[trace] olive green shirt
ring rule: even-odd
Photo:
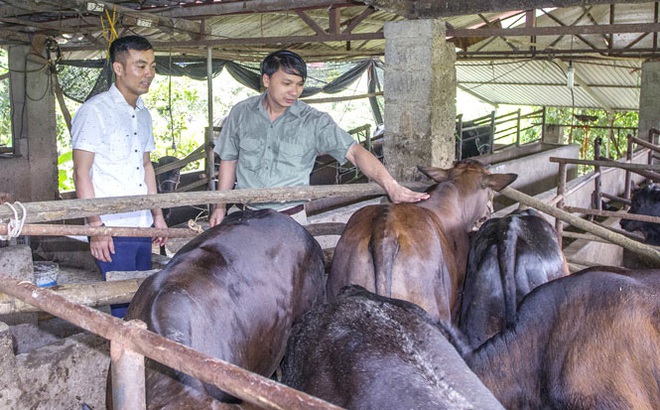
[[[237,160],[236,179],[236,189],[300,186],[307,186],[317,155],[325,153],[331,155],[341,164],[345,163],[348,150],[356,142],[351,135],[340,128],[328,114],[317,110],[298,100],[272,123],[263,102],[266,94],[251,97],[235,105],[223,123],[221,133],[215,144],[215,152],[219,155],[221,160]],[[253,204],[257,208],[285,209],[300,202],[285,204],[277,203]]]

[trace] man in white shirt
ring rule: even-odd
[[[155,148],[151,117],[140,96],[148,91],[155,74],[155,56],[152,46],[145,38],[138,36],[125,36],[114,41],[110,48],[110,58],[116,81],[110,89],[91,98],[78,109],[72,123],[72,136],[74,171],[74,181],[78,198],[90,198],[153,194],[157,192],[155,174],[150,158],[150,152]],[[90,240],[90,249],[100,268],[104,279],[107,271],[116,271],[151,270],[151,238],[92,236]],[[87,225],[96,226],[146,227],[167,228],[161,209],[139,211],[87,217]],[[111,307],[113,316],[123,317],[127,306],[115,306]],[[164,244],[166,238],[154,238],[153,242],[159,245]]]

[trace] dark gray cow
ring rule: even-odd
[[[459,326],[472,346],[477,346],[515,321],[517,305],[524,296],[541,284],[569,274],[568,267],[554,228],[534,209],[519,210],[501,218],[492,218],[485,222],[472,238],[463,293]]]
[[[324,270],[322,249],[312,236],[290,217],[272,210],[240,212],[227,216],[220,225],[214,227],[194,238],[177,253],[163,270],[145,280],[136,293],[126,315],[126,320],[139,319],[145,322],[150,330],[199,351],[268,377],[274,373],[284,354],[286,342],[292,327],[317,300],[322,300]],[[150,409],[170,408],[174,409],[207,408],[214,400],[233,402],[237,400],[215,387],[149,360],[146,373],[147,404]]]
[[[516,323],[496,335],[474,350],[454,340],[468,365],[507,409],[569,409],[574,410],[613,409],[657,409],[660,402],[660,284],[660,270],[629,271],[624,269],[599,267],[587,269],[539,286],[524,298],[518,309]]]
[[[333,302],[316,308],[305,315],[303,322],[295,327],[290,338],[283,364],[283,383],[348,409],[400,410],[405,409],[502,409],[501,405],[470,370],[427,313],[418,306],[408,302],[380,296],[354,284],[343,289]]]

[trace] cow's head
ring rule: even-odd
[[[473,159],[468,159],[457,162],[451,169],[444,169],[433,167],[426,167],[418,166],[419,171],[439,183],[429,190],[433,198],[435,192],[439,196],[448,194],[445,190],[440,191],[444,183],[452,184],[456,189],[452,190],[460,197],[456,199],[463,208],[464,222],[472,228],[476,223],[489,215],[489,204],[492,199],[493,192],[499,191],[515,181],[517,174],[508,173],[496,174],[491,174],[481,162]]]
[[[172,169],[156,175],[157,189],[157,193],[170,193],[176,190],[180,181],[180,173],[181,167]],[[154,170],[165,165],[178,161],[178,158],[171,156],[160,157],[157,163],[154,163]]]
[[[631,206],[628,212],[632,214],[655,216],[660,216],[660,185],[651,184],[634,191],[631,201]],[[641,231],[648,243],[655,244],[660,244],[660,224],[625,219],[621,219],[620,224],[621,228],[630,232]]]

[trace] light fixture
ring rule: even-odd
[[[567,71],[567,86],[570,90],[574,88],[574,68],[572,64],[572,61],[569,61],[569,65]]]

